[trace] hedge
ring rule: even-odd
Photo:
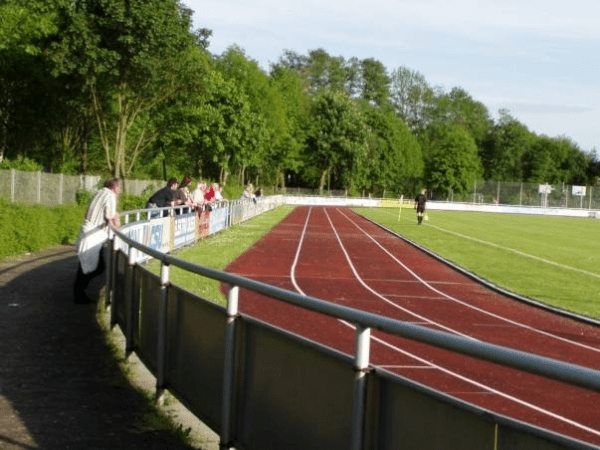
[[[90,198],[80,198],[80,204],[55,206],[51,207],[39,205],[12,203],[0,197],[0,258],[27,253],[60,244],[66,245],[73,244],[76,239],[88,205]],[[119,201],[119,211],[143,208],[146,199],[140,197],[121,195]]]

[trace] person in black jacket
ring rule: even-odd
[[[171,178],[164,187],[155,192],[149,199],[146,205],[146,209],[155,208],[162,208],[172,206],[176,204],[180,204],[180,200],[176,199],[175,192],[177,188],[178,184],[177,180],[175,178]],[[162,216],[167,216],[169,211],[165,210]]]
[[[425,193],[426,195],[426,190],[422,189],[420,193],[416,196],[415,201],[415,207],[417,214],[417,220],[419,225],[422,223],[425,212],[427,199]]]

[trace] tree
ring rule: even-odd
[[[413,132],[418,132],[425,129],[428,123],[427,116],[427,110],[432,107],[434,98],[434,91],[429,85],[425,78],[421,73],[411,70],[405,66],[401,66],[393,71],[391,75],[390,99],[395,111],[405,122]]]
[[[578,146],[566,137],[560,137],[554,138],[546,136],[540,136],[535,139],[523,156],[524,178],[527,182],[557,184],[561,183],[574,184],[585,184],[587,180],[587,173],[591,162],[590,157],[581,151]]]
[[[310,85],[317,91],[325,89],[335,91],[344,91],[346,80],[345,60],[342,56],[334,57],[330,56],[325,50],[322,49],[310,50],[306,62]]]
[[[341,92],[324,91],[315,97],[311,109],[311,113],[306,142],[306,165],[314,170],[311,174],[307,169],[306,176],[318,179],[319,192],[322,192],[325,186],[333,177],[334,187],[344,187],[352,190],[360,181],[361,170],[364,166],[366,155],[366,129],[364,120],[356,104],[351,101],[346,94]]]
[[[384,65],[380,62],[372,58],[361,60],[362,87],[361,92],[361,98],[364,100],[380,107],[384,107],[389,104],[390,92],[390,78]]]
[[[217,179],[224,185],[227,181],[229,174],[236,170],[242,177],[244,168],[259,164],[257,148],[263,147],[266,138],[264,120],[252,112],[248,97],[233,80],[224,78],[223,74],[214,67],[208,67],[203,77],[203,89],[193,92],[186,92],[174,108],[180,115],[165,114],[165,117],[174,120],[171,133],[161,137],[165,151],[173,151],[166,155],[169,161],[187,168],[187,173],[193,173],[204,178]],[[185,121],[185,127],[178,127],[179,118]]]
[[[391,108],[384,109],[372,106],[368,104],[363,104],[363,112],[369,131],[367,142],[367,163],[369,167],[368,184],[363,187],[370,191],[385,194],[385,190],[392,189],[398,192],[411,191],[415,180],[421,178],[423,169],[423,160],[420,146],[417,140],[412,134],[405,123],[392,112]]]
[[[427,150],[425,161],[425,179],[428,187],[438,195],[444,195],[451,191],[463,193],[472,187],[475,181],[481,179],[482,170],[477,151],[477,147],[472,137],[464,128],[454,125],[439,125],[431,128],[428,132]]]
[[[309,50],[308,55],[301,55],[287,49],[273,68],[286,68],[294,70],[307,80],[309,89],[314,93],[324,90],[341,91],[345,91],[350,75],[347,69],[345,60],[342,56],[334,57],[330,55],[323,49]]]
[[[238,181],[242,184],[253,175],[257,184],[261,176],[270,176],[268,159],[268,153],[282,136],[285,119],[282,114],[283,106],[275,89],[273,89],[268,76],[262,71],[257,62],[248,58],[243,50],[236,46],[230,46],[216,61],[216,66],[224,75],[226,79],[231,79],[244,93],[255,121],[255,127],[244,134],[249,138],[248,143],[250,148],[241,148],[241,152],[247,155],[243,158],[241,153],[236,154],[236,160],[241,161],[238,170]],[[247,173],[248,169],[252,174]]]
[[[35,106],[46,99],[41,84],[45,85],[43,73],[43,58],[39,43],[56,31],[55,15],[49,12],[39,11],[40,2],[15,0],[10,2],[0,2],[0,70],[0,162],[6,157],[25,157],[34,145],[35,139],[48,128],[36,126],[33,118],[39,118]]]
[[[147,2],[121,2],[116,0],[61,2],[57,7],[60,18],[60,30],[51,41],[47,51],[53,63],[55,76],[81,76],[83,89],[91,99],[108,168],[116,178],[130,174],[137,159],[156,137],[153,121],[153,111],[177,93],[189,79],[181,74],[189,74],[189,56],[195,41],[190,31],[190,11],[182,7],[177,0],[154,0]]]
[[[306,93],[306,81],[298,72],[292,69],[280,67],[273,67],[270,76],[271,87],[276,91],[278,110],[281,116],[274,134],[275,138],[269,148],[266,162],[276,171],[275,184],[282,187],[286,186],[286,172],[298,172],[302,164],[301,151],[305,145],[306,135],[305,124],[307,124],[310,105],[310,99]]]
[[[450,102],[450,107],[448,113],[450,121],[455,124],[463,125],[468,131],[475,141],[479,148],[486,138],[492,125],[492,121],[487,107],[482,103],[475,100],[462,88],[454,87],[448,95]]]
[[[484,179],[498,181],[522,181],[524,176],[523,171],[523,157],[530,147],[536,138],[534,134],[529,131],[526,126],[521,123],[513,117],[505,110],[499,110],[500,117],[498,123],[492,127],[488,136],[480,148],[480,155],[484,170]]]
[[[589,164],[587,172],[587,178],[591,185],[600,185],[600,159],[597,152],[595,148],[594,148],[589,155]]]
[[[32,55],[37,55],[41,52],[37,42],[40,40],[57,31],[56,20],[56,16],[54,11],[50,11],[46,8],[41,8],[42,4],[38,1],[33,0],[29,1],[17,0],[12,0],[9,2],[5,0],[0,3],[0,16],[2,19],[0,22],[0,51],[10,51],[21,52]]]

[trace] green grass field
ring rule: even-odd
[[[594,318],[600,318],[600,221],[593,219],[525,215],[464,212],[428,211],[429,220],[419,227],[416,223],[416,215],[413,209],[404,208],[400,214],[398,208],[361,208],[356,211],[501,287],[559,308],[565,309]]]

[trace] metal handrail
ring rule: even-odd
[[[127,244],[151,256],[167,265],[173,265],[193,273],[226,283],[232,286],[242,287],[287,303],[350,322],[363,328],[372,328],[406,338],[525,371],[600,392],[600,371],[593,369],[501,346],[459,336],[445,332],[433,330],[421,326],[384,317],[371,313],[328,302],[314,297],[306,296],[260,282],[190,262],[145,246],[126,236],[118,230],[112,229],[114,233]]]

